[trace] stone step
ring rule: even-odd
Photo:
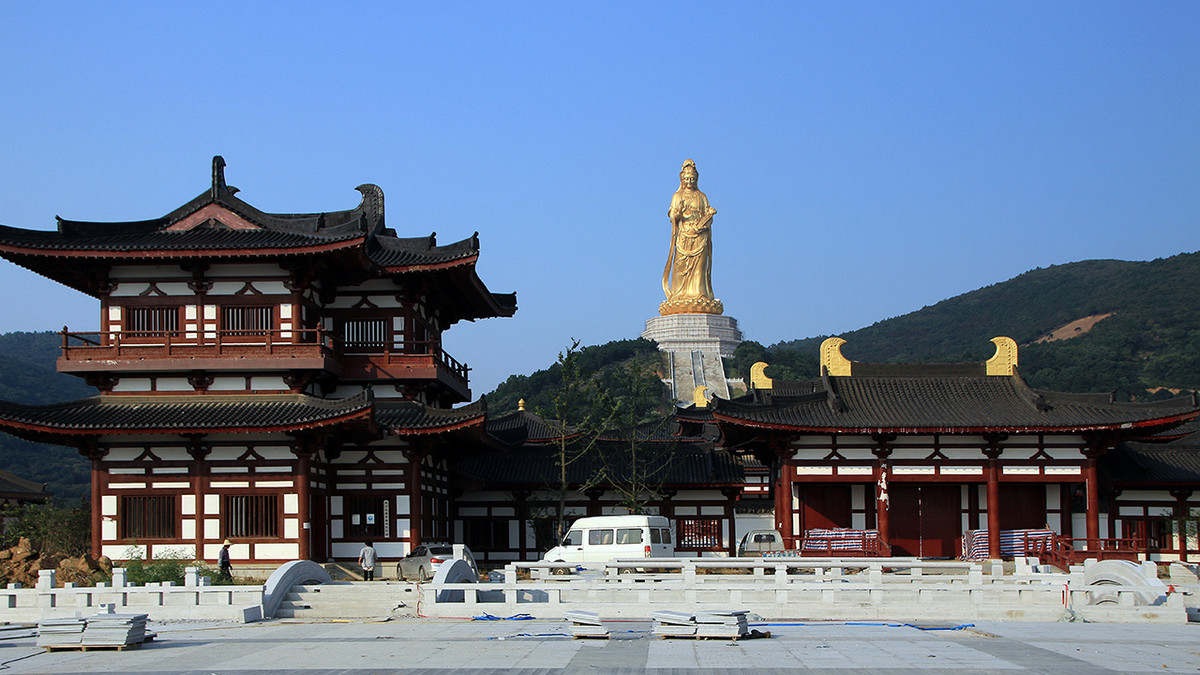
[[[337,582],[330,584],[293,586],[285,596],[275,614],[276,618],[372,618],[389,616],[397,608],[415,605],[416,597],[411,584],[378,582]]]

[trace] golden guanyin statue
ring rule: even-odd
[[[716,210],[709,205],[706,195],[697,188],[698,174],[694,161],[689,159],[684,162],[680,174],[680,187],[673,195],[668,215],[672,228],[670,250],[663,277],[663,290],[668,300],[660,304],[660,315],[666,315],[690,313],[719,314],[723,312],[722,303],[714,297],[711,282],[712,254],[712,221]]]

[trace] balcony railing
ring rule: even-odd
[[[332,336],[318,329],[155,331],[71,332],[64,328],[62,332],[62,361],[120,360],[125,359],[168,359],[246,357],[337,357],[338,345]]]
[[[187,368],[195,368],[196,359],[254,359],[265,358],[328,359],[344,365],[365,362],[373,368],[396,374],[403,368],[424,362],[441,374],[447,375],[465,388],[470,368],[447,354],[433,341],[408,340],[394,344],[346,344],[324,329],[274,329],[74,332],[65,328],[61,332],[62,370],[73,370],[72,363],[82,367],[102,361],[106,368],[119,369],[113,361],[144,361],[187,360]]]

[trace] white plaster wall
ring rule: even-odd
[[[264,376],[260,377],[250,377],[251,389],[259,391],[285,391],[289,389],[282,377],[271,377]]]
[[[194,544],[172,544],[168,545],[155,545],[151,550],[151,554],[155,559],[166,558],[176,558],[195,559],[195,548]]]
[[[103,545],[101,548],[101,554],[108,557],[113,560],[126,560],[134,558],[138,558],[145,559],[147,552],[147,547],[144,545]]]
[[[254,546],[257,557],[261,559],[271,559],[294,560],[299,558],[299,543],[259,543]]]
[[[114,392],[144,392],[151,391],[151,380],[148,378],[136,378],[122,377],[113,389]]]

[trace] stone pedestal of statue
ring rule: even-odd
[[[691,404],[696,386],[707,386],[709,397],[730,398],[730,391],[726,381],[722,359],[730,357],[743,339],[736,320],[727,316],[715,314],[673,314],[648,318],[642,337],[656,342],[666,356],[671,390],[676,401]]]

